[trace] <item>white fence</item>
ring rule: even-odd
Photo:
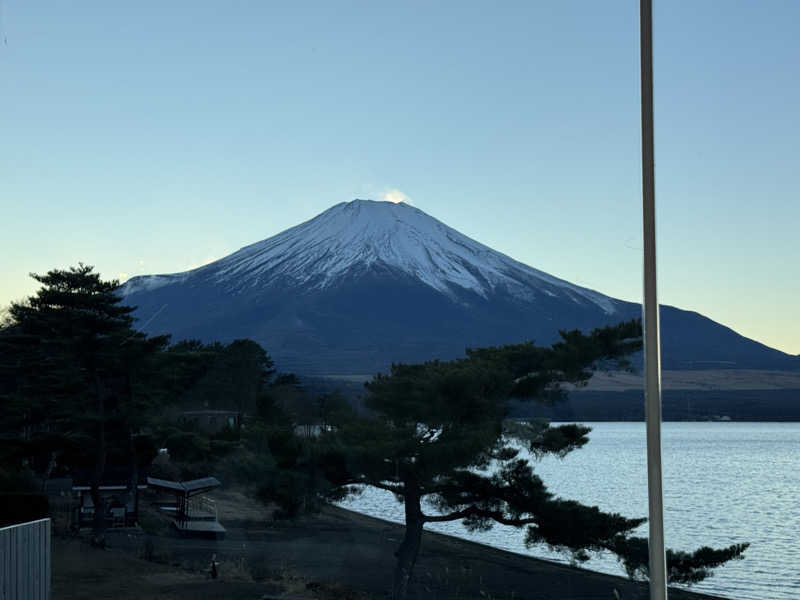
[[[51,523],[49,518],[36,521],[0,528],[0,600],[50,600],[51,594]]]

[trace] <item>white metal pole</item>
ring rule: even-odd
[[[655,203],[652,41],[652,0],[640,0],[642,136],[644,289],[643,313],[645,388],[648,476],[649,518],[649,572],[651,600],[667,600],[666,564],[663,519],[663,502],[661,456],[661,375],[659,329],[659,311],[657,291],[655,220]]]

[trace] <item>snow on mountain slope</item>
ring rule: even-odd
[[[222,287],[232,294],[285,279],[297,285],[323,289],[333,284],[346,274],[362,272],[378,265],[397,269],[445,295],[454,296],[459,289],[473,292],[486,299],[500,289],[522,300],[533,300],[537,294],[563,297],[579,304],[589,301],[610,316],[617,312],[617,301],[594,291],[574,285],[528,266],[471,239],[418,209],[407,204],[364,200],[356,200],[336,205],[312,219],[267,239],[245,247],[229,256],[195,270],[180,274],[135,277],[125,285],[123,293],[127,295],[198,277]]]

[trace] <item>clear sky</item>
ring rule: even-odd
[[[408,2],[180,2],[0,1],[0,306],[34,292],[36,285],[26,274],[83,262],[95,265],[106,278],[180,271],[206,263],[312,217],[336,203],[357,198],[409,198],[414,205],[481,242],[544,271],[624,300],[641,301],[641,208],[638,1]],[[656,168],[661,302],[702,313],[770,346],[800,354],[799,197],[800,1],[655,0]]]

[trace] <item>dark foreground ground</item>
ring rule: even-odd
[[[126,530],[109,534],[110,551],[91,548],[78,540],[57,540],[53,564],[53,598],[68,600],[110,598],[121,600],[147,598],[183,600],[221,599],[302,598],[348,598],[359,600],[388,598],[395,550],[401,539],[403,527],[333,507],[318,516],[283,525],[249,520],[223,521],[229,532],[223,541],[178,539],[163,535],[145,537]],[[615,589],[622,600],[647,599],[647,586],[624,579],[534,559],[426,531],[409,598],[505,600],[509,599],[615,600]],[[671,600],[703,599],[711,597],[677,590],[669,592]],[[219,578],[213,581],[205,571],[213,553],[219,562]]]

